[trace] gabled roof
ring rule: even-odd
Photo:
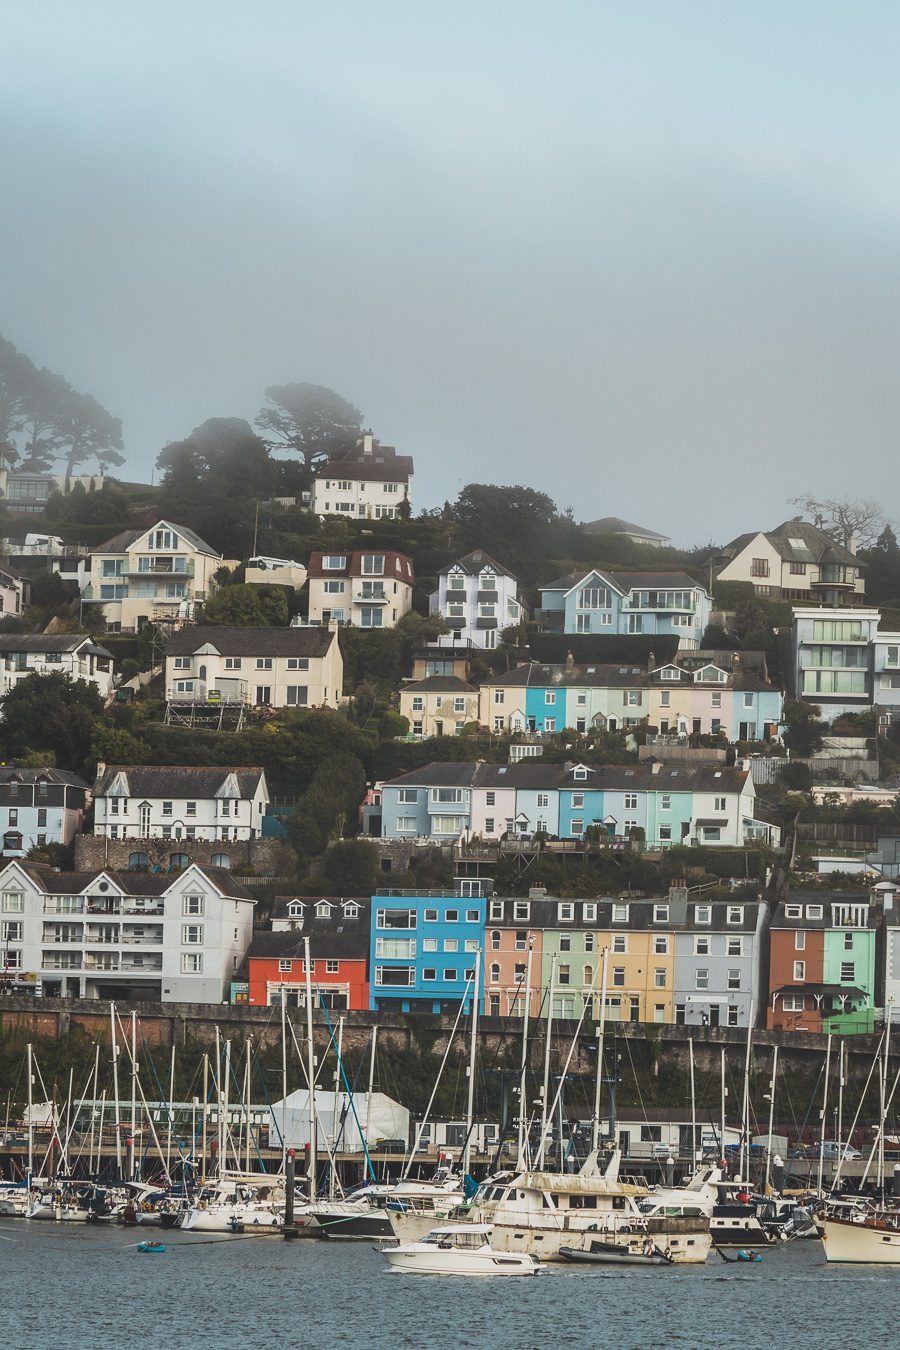
[[[371,897],[297,896],[304,906],[303,919],[292,919],[297,928],[286,931],[254,933],[248,958],[304,958],[304,938],[310,938],[311,959],[367,960],[369,951]],[[272,919],[290,920],[288,907],[294,897],[278,896],[273,903]],[[316,914],[316,907],[322,900],[331,904],[330,916],[321,917]],[[355,918],[344,914],[344,905],[355,904],[359,909]]]
[[[641,687],[650,684],[650,677],[644,667],[632,664],[580,664],[568,669],[564,664],[529,662],[519,665],[507,673],[488,677],[482,683],[488,687],[523,688],[546,687]]]
[[[3,766],[0,770],[0,786],[4,786],[14,781],[24,784],[34,784],[41,781],[45,781],[49,784],[70,786],[87,790],[89,785],[77,774],[67,771],[61,771],[55,768],[20,768]]]
[[[83,649],[114,659],[109,651],[98,644],[94,638],[86,634],[65,634],[49,635],[43,634],[0,634],[0,654],[7,652],[32,652],[36,653],[77,651]]]
[[[315,469],[314,475],[317,479],[334,478],[361,481],[407,481],[414,469],[412,456],[397,455],[395,447],[383,444],[369,434],[364,434],[355,445],[344,454],[330,458]],[[365,449],[368,441],[369,449]]]
[[[308,564],[308,575],[310,579],[321,578],[356,577],[374,581],[391,579],[403,581],[410,585],[414,584],[415,578],[413,562],[408,555],[396,551],[374,548],[364,549],[321,551],[311,553]],[[363,558],[372,556],[384,558],[384,573],[368,573],[363,570]],[[343,557],[347,560],[342,568],[324,568],[325,557]]]
[[[94,797],[105,797],[115,785],[117,794],[131,798],[166,799],[213,799],[219,796],[237,797],[246,800],[254,797],[261,783],[265,786],[264,769],[257,767],[156,766],[132,765],[98,765],[98,774],[93,790]]]
[[[855,555],[822,529],[808,522],[800,520],[787,520],[771,531],[765,532],[760,531],[739,535],[721,550],[718,556],[731,561],[741,553],[756,539],[762,535],[783,560],[789,562],[819,563],[823,562],[857,566],[863,565]]]
[[[47,894],[79,895],[94,887],[98,880],[106,878],[117,891],[124,895],[165,895],[185,874],[151,873],[105,869],[82,872],[60,872],[46,865],[21,861],[8,865],[20,867],[38,889]],[[229,870],[207,865],[191,864],[194,870],[205,877],[220,893],[229,897],[249,900],[256,904],[256,899],[240,884]],[[134,840],[135,849],[140,850],[140,840]]]
[[[695,764],[672,764],[649,760],[627,765],[587,766],[585,777],[575,776],[581,766],[526,760],[515,764],[499,765],[479,761],[457,763],[435,762],[385,782],[383,788],[410,786],[440,787],[512,788],[520,790],[562,789],[566,790],[698,792],[726,794],[743,792],[750,776],[747,771],[709,761]]]
[[[140,539],[157,529],[167,528],[173,531],[195,550],[217,558],[222,556],[202,539],[191,528],[165,520],[159,520],[154,525],[140,529],[134,529],[121,532],[105,542],[89,551],[94,554],[123,553]]]
[[[540,591],[562,591],[567,594],[594,578],[618,591],[622,595],[637,589],[687,589],[704,591],[704,587],[684,571],[624,571],[595,568],[584,572],[574,572],[539,587]]]
[[[337,634],[326,627],[264,627],[184,626],[172,634],[166,645],[166,656],[197,654],[204,646],[222,656],[282,656],[320,658],[328,654]]]
[[[472,551],[463,557],[440,569],[438,575],[446,575],[452,572],[462,571],[468,575],[477,575],[484,570],[488,570],[500,575],[505,575],[517,580],[516,575],[508,568],[499,562],[491,555],[481,549]]]

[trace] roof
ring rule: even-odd
[[[125,895],[163,895],[173,886],[181,874],[99,869],[83,872],[62,872],[42,864],[22,862],[18,864],[40,890],[47,894],[80,894],[88,889],[98,877],[104,876]],[[194,864],[197,870],[206,876],[221,893],[230,897],[251,900],[255,903],[255,898],[240,884],[229,870],[212,866]],[[140,847],[140,841],[134,840],[136,849]]]
[[[343,455],[332,457],[317,467],[314,475],[317,479],[328,478],[343,478],[361,481],[406,481],[413,473],[413,460],[411,456],[397,454],[395,447],[381,444],[378,440],[365,433],[356,444]],[[366,450],[367,441],[370,448]]]
[[[70,786],[87,790],[89,785],[77,774],[67,771],[62,771],[55,768],[28,768],[4,767],[0,770],[0,787],[14,781],[30,784],[43,781],[53,784]]]
[[[819,563],[824,562],[863,566],[858,557],[822,529],[806,521],[793,519],[784,522],[771,531],[757,531],[740,535],[720,550],[718,556],[731,560],[738,556],[761,534],[785,562]]]
[[[553,788],[580,791],[645,791],[741,793],[750,777],[747,771],[709,761],[686,765],[647,760],[628,765],[586,766],[586,778],[575,778],[573,763],[558,764],[526,760],[515,764],[501,765],[470,761],[449,763],[434,762],[385,782],[383,788],[410,786],[509,788],[521,790]]]
[[[484,570],[488,570],[517,579],[514,573],[507,567],[500,563],[491,555],[481,549],[476,549],[457,560],[440,569],[438,575],[444,575],[460,570],[470,575],[476,575]]]
[[[123,531],[89,551],[94,554],[119,553],[125,552],[138,540],[157,528],[166,527],[172,530],[194,549],[217,558],[222,556],[189,527],[165,520],[158,520],[153,526]]]
[[[862,998],[867,998],[869,994],[855,986],[844,986],[839,984],[817,983],[809,983],[807,984],[789,984],[772,991],[773,996],[780,994],[823,996],[838,996]]]
[[[478,692],[475,686],[460,678],[453,676],[430,676],[422,679],[406,682],[401,686],[400,693],[413,692],[470,694]]]
[[[778,905],[772,916],[770,925],[771,929],[788,929],[829,930],[843,925],[836,925],[832,913],[832,905],[862,905],[868,908],[868,928],[874,927],[876,919],[875,910],[871,903],[868,891],[798,891],[791,891],[785,900]],[[822,918],[810,917],[806,911],[810,905],[822,907]],[[801,906],[800,916],[787,916],[786,906]]]
[[[304,957],[304,940],[309,937],[311,957],[356,960],[367,960],[369,951],[371,897],[329,897],[312,896],[294,897],[280,896],[275,899],[272,918],[288,919],[287,907],[295,897],[305,906],[303,918],[295,920],[297,927],[289,931],[262,931],[254,933],[248,958]],[[316,915],[316,905],[324,899],[334,907],[329,918]],[[346,916],[342,907],[351,902],[357,905],[359,912],[355,918]]]
[[[98,773],[93,790],[94,797],[105,796],[120,775],[126,776],[129,798],[211,799],[221,794],[221,790],[229,778],[233,778],[240,799],[252,799],[264,778],[264,770],[259,767],[155,766],[135,765],[98,765]]]
[[[504,897],[504,918],[487,920],[487,928],[528,923],[530,928],[552,930],[554,935],[569,928],[617,931],[639,930],[644,931],[715,933],[755,933],[766,910],[765,902],[756,897],[736,896],[728,900],[699,901],[700,908],[709,903],[711,911],[709,924],[696,921],[697,902],[665,894],[657,897],[630,896],[618,898],[605,896],[587,900],[588,904],[596,906],[596,917],[586,918],[584,911],[585,900],[580,898],[571,901],[568,897]],[[560,921],[558,914],[560,903],[573,903],[573,919]],[[742,917],[739,923],[728,923],[727,910],[736,906],[742,907]],[[528,919],[516,919],[513,905],[529,904]],[[613,921],[613,908],[627,905],[627,919]],[[668,906],[668,918],[655,921],[654,915],[660,905]]]
[[[49,635],[43,634],[0,634],[0,653],[9,652],[55,652],[76,651],[83,647],[95,654],[101,654],[111,659],[115,659],[109,651],[97,643],[95,639],[86,634],[65,634]]]
[[[404,553],[376,548],[365,549],[322,551],[310,553],[308,565],[308,579],[348,576],[359,577],[374,581],[393,579],[400,580],[412,585],[415,580],[414,566],[411,558]],[[368,557],[383,557],[384,573],[364,573],[362,559]],[[345,566],[338,568],[325,568],[323,564],[324,557],[342,557],[346,559]]]
[[[619,518],[610,516],[593,521],[584,523],[582,528],[591,533],[607,533],[637,535],[650,539],[668,542],[670,537],[642,526],[636,525]]]
[[[166,643],[166,656],[194,654],[207,645],[221,656],[292,656],[321,658],[328,654],[337,633],[326,627],[259,627],[199,626],[189,625],[173,633]]]
[[[683,571],[625,571],[595,568],[571,573],[540,586],[541,591],[570,591],[590,577],[596,576],[624,594],[631,590],[668,588],[704,590],[703,585]]]

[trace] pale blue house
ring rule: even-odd
[[[684,572],[616,572],[597,569],[585,574],[569,574],[541,588],[541,604],[536,617],[548,627],[574,634],[632,634],[676,636],[682,650],[698,649],[709,621],[711,602],[705,588]]]

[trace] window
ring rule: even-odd
[[[769,576],[769,561],[765,558],[753,558],[751,561],[751,577],[760,578],[765,578]]]
[[[743,937],[728,937],[726,944],[726,955],[732,956],[743,957]]]
[[[435,938],[425,938],[422,942],[422,952],[435,953],[438,949],[438,940]]]
[[[191,663],[191,658],[188,656],[176,656],[174,659],[174,668],[177,670],[182,669],[180,670],[190,669]]]
[[[376,966],[375,971],[375,985],[383,987],[409,987],[415,983],[415,967],[399,966],[394,967]],[[423,977],[427,978],[427,974],[423,970]],[[436,978],[436,974],[432,978]]]
[[[803,1012],[805,1009],[805,998],[802,996],[784,996],[782,999],[782,1007],[785,1012]]]
[[[197,916],[202,917],[204,913],[205,900],[203,895],[186,895],[183,897],[182,908],[184,916]]]
[[[740,970],[737,968],[729,968],[727,972],[727,986],[728,990],[739,990],[741,987]]]
[[[286,687],[286,704],[289,706],[308,706],[308,686],[294,686],[290,685]]]
[[[622,967],[613,967],[613,978],[612,983],[614,987],[624,987],[625,983],[625,969]]]
[[[672,826],[667,824],[663,824],[659,826],[659,838],[661,842],[671,841],[672,837]]]
[[[615,923],[628,921],[628,912],[629,908],[627,904],[614,903],[612,907],[612,921]]]
[[[807,906],[807,917],[810,919],[822,919],[823,915],[823,906],[819,904]]]
[[[242,666],[242,658],[236,657],[226,657],[224,664],[226,670],[240,670]]]
[[[398,832],[415,833],[417,829],[417,821],[416,817],[402,816],[398,816],[396,822],[396,828]]]
[[[710,954],[710,937],[707,935],[695,935],[694,940],[694,955],[707,956]]]
[[[3,894],[3,902],[2,907],[4,913],[24,913],[24,894],[16,892],[7,892]]]
[[[279,959],[279,963],[278,967],[279,973],[291,973],[293,964],[292,959]]]
[[[516,930],[515,935],[515,950],[519,951],[523,951],[527,949],[528,941],[528,936],[527,931],[520,930]]]
[[[555,718],[544,717],[544,731],[547,733],[551,733],[555,732]]]
[[[654,988],[666,988],[666,977],[667,973],[664,968],[655,968],[654,973]]]
[[[570,985],[570,964],[559,964],[557,972],[557,983],[560,985]]]
[[[385,560],[384,555],[364,554],[362,558],[362,571],[363,575],[383,575],[385,570]]]
[[[790,918],[798,918],[802,917],[802,907],[798,905],[785,905],[785,917]]]
[[[793,963],[793,979],[797,981],[801,981],[805,980],[805,961],[798,960]]]
[[[537,793],[536,804],[538,809],[547,808],[549,807],[549,794],[545,793]],[[573,800],[573,805],[575,804]]]
[[[739,924],[743,922],[744,911],[742,906],[729,906],[727,910],[727,920],[728,924]]]
[[[181,956],[181,969],[182,973],[202,973],[203,953],[184,952]]]
[[[449,923],[459,921],[459,911],[456,909],[447,909],[445,912],[445,921]]]
[[[854,935],[852,932],[845,932],[843,943],[845,951],[853,951]]]
[[[851,961],[843,961],[840,967],[840,976],[841,982],[852,982],[855,978],[855,962]]]
[[[305,671],[309,669],[309,662],[308,658],[288,658],[287,663],[287,670],[292,670]]]
[[[202,943],[203,939],[203,925],[191,924],[182,926],[182,945],[198,945]]]
[[[444,982],[450,982],[454,981],[458,978],[458,974],[455,968],[444,968],[443,973],[443,978]]]
[[[581,589],[578,595],[578,608],[588,610],[611,608],[611,593],[607,588],[598,586],[586,586]]]
[[[623,933],[614,933],[612,941],[612,950],[614,954],[627,954],[627,935]]]
[[[806,934],[805,930],[797,930],[795,933],[795,940],[794,942],[795,950],[804,950],[806,945]]]
[[[256,658],[256,670],[272,670],[273,666],[273,661],[271,657],[269,658]]]
[[[571,795],[571,805],[573,809],[582,809],[584,805],[584,792],[573,792]]]
[[[346,566],[347,560],[346,555],[325,555],[322,562],[323,570],[341,570]]]
[[[567,952],[571,950],[571,933],[564,933],[560,935],[560,951],[564,951]]]
[[[389,938],[377,937],[375,944],[375,956],[379,959],[401,959],[406,960],[416,957],[416,940],[408,938]]]
[[[669,949],[669,939],[668,935],[655,934],[653,940],[654,945],[653,950],[655,955],[664,954],[668,955]]]
[[[730,1004],[727,1011],[727,1025],[730,1027],[738,1027],[738,1007]]]
[[[597,908],[596,903],[584,903],[582,907],[582,917],[584,922],[595,922],[597,915]]]
[[[456,953],[459,949],[459,940],[455,938],[449,938],[443,940],[443,949],[445,953]]]
[[[594,948],[594,934],[590,932],[584,934],[584,949],[585,953],[593,952]]]
[[[528,921],[530,917],[530,902],[514,901],[513,910],[513,918],[517,921]]]
[[[695,988],[698,990],[708,990],[709,986],[709,972],[708,968],[698,968],[695,973]]]
[[[579,836],[583,834],[584,826],[583,819],[578,818],[571,821],[570,832],[572,836]]]
[[[695,905],[695,922],[699,924],[703,924],[707,925],[711,923],[711,906],[707,904],[703,905]]]
[[[655,904],[653,908],[653,923],[663,922],[667,922],[669,918],[669,908],[668,904]]]
[[[561,922],[573,922],[575,915],[574,911],[575,907],[573,902],[561,902],[558,906],[558,917]]]
[[[23,935],[23,921],[5,921],[0,926],[0,939],[4,942],[13,942],[22,941]]]
[[[626,793],[624,796],[624,810],[630,810],[637,809],[638,803],[638,798],[636,793]]]

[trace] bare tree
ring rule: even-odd
[[[878,503],[863,499],[817,499],[810,494],[791,499],[789,504],[798,508],[802,515],[845,547],[850,548],[851,544],[864,549],[872,547],[884,528],[886,519]]]

